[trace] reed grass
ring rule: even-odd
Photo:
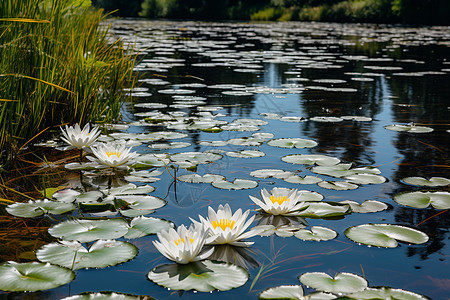
[[[135,59],[120,41],[111,41],[108,35],[108,27],[101,25],[105,17],[100,10],[90,8],[90,1],[82,0],[2,0],[0,7],[0,149],[2,162],[11,161],[28,142],[46,129],[63,124],[94,122],[98,123],[116,121],[120,116],[120,107],[124,98],[123,88],[132,82],[132,71]]]

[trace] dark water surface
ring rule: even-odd
[[[414,28],[370,25],[313,23],[210,23],[119,20],[112,23],[112,33],[133,45],[139,53],[136,70],[140,75],[140,89],[132,92],[153,94],[134,94],[133,103],[161,103],[169,106],[162,108],[141,108],[128,103],[123,108],[124,121],[131,124],[125,132],[135,133],[166,130],[185,132],[189,137],[173,141],[191,143],[187,148],[159,150],[149,148],[147,143],[134,148],[140,153],[174,153],[188,151],[220,151],[261,150],[266,156],[255,158],[237,158],[226,155],[215,163],[199,165],[196,173],[202,175],[208,173],[221,174],[231,181],[235,178],[255,180],[259,186],[252,189],[231,191],[216,188],[209,184],[175,183],[164,168],[159,181],[150,184],[157,188],[151,195],[167,199],[168,203],[150,216],[171,220],[176,225],[190,225],[189,217],[198,220],[198,215],[207,216],[207,206],[217,209],[219,204],[229,203],[232,209],[256,209],[248,195],[258,195],[261,188],[285,187],[320,192],[327,201],[353,200],[360,203],[365,200],[376,200],[389,204],[389,209],[381,212],[362,214],[351,214],[336,220],[306,219],[309,226],[325,226],[338,232],[337,238],[324,242],[302,241],[294,237],[253,237],[255,244],[246,250],[249,279],[242,287],[224,292],[202,293],[170,291],[146,279],[147,273],[157,266],[168,262],[151,243],[157,236],[149,236],[130,241],[138,247],[139,253],[132,261],[104,269],[77,270],[74,282],[46,292],[10,294],[10,298],[56,299],[88,291],[113,291],[138,295],[148,295],[158,299],[257,298],[260,292],[270,287],[299,284],[298,276],[306,272],[325,272],[332,276],[341,271],[366,277],[370,287],[383,286],[407,290],[435,299],[447,299],[450,293],[448,212],[432,208],[418,209],[399,205],[391,199],[399,192],[431,189],[449,191],[448,187],[428,188],[406,185],[400,181],[407,176],[434,177],[449,177],[450,118],[450,31],[448,27]],[[362,185],[354,190],[341,191],[326,189],[314,184],[300,185],[273,178],[261,179],[250,176],[250,172],[261,169],[279,169],[296,172],[302,176],[311,175],[310,166],[284,163],[280,158],[290,154],[322,154],[337,157],[343,162],[358,166],[376,166],[387,180],[384,184]],[[222,114],[214,120],[256,119],[267,121],[256,131],[224,131],[211,134],[200,130],[168,129],[164,124],[148,125],[139,114],[158,110],[163,113],[182,111],[189,115],[197,112],[196,106],[185,108],[171,105],[179,103],[175,95],[157,91],[169,89],[194,91],[189,96],[204,97],[206,103],[198,106],[221,106],[213,114]],[[419,245],[400,244],[396,249],[361,246],[346,237],[344,232],[348,227],[367,223],[378,223],[404,225],[423,231],[429,236],[429,241]],[[251,136],[255,132],[271,133],[276,138],[302,138],[315,140],[319,146],[307,149],[290,149],[273,147],[264,143],[260,146],[241,146],[228,144],[220,147],[202,146],[199,141],[225,141],[235,138]],[[384,125],[412,123],[433,128],[431,133],[412,133],[387,130]],[[372,121],[317,122],[309,119],[319,117],[368,116]],[[288,122],[281,117],[303,117],[303,122]],[[194,174],[180,167],[176,175]],[[336,178],[319,175],[324,181]],[[315,291],[304,286],[305,294]]]

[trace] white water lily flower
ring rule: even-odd
[[[300,200],[301,193],[297,189],[279,188],[273,188],[269,193],[265,188],[261,192],[262,201],[255,197],[249,196],[253,202],[259,206],[267,213],[274,215],[282,215],[287,216],[294,215],[300,210],[306,207],[305,202]]]
[[[220,244],[230,244],[230,245],[247,247],[253,244],[253,242],[246,242],[241,240],[257,235],[261,231],[257,230],[250,230],[244,233],[244,232],[254,220],[255,216],[252,216],[247,222],[246,220],[251,210],[247,210],[244,214],[240,208],[233,215],[230,207],[227,203],[225,206],[219,205],[217,213],[210,207],[208,207],[208,212],[209,218],[206,219],[199,215],[200,222],[190,219],[196,224],[203,224],[205,227],[210,229],[210,234],[216,236],[214,240],[211,244],[215,245]]]
[[[179,226],[176,231],[172,228],[167,231],[163,230],[157,234],[159,241],[152,241],[157,250],[167,258],[180,264],[185,264],[205,259],[209,257],[213,252],[215,248],[204,250],[203,246],[212,239],[215,238],[209,235],[209,230],[201,225],[192,224],[188,229],[183,225]]]
[[[100,134],[99,127],[95,126],[91,132],[89,123],[84,126],[82,130],[81,129],[78,123],[73,127],[65,125],[65,131],[62,127],[61,130],[64,137],[60,138],[71,146],[67,149],[75,149],[73,148],[81,149],[89,146],[95,142]]]
[[[112,168],[125,167],[131,163],[138,155],[136,152],[130,152],[132,147],[128,148],[123,144],[110,143],[104,144],[103,143],[96,146],[92,146],[92,151],[96,158],[88,156],[87,158],[90,160]]]

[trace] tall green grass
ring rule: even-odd
[[[108,28],[102,27],[101,23],[104,19],[101,10],[95,10],[90,7],[90,0],[2,0],[0,7],[0,146],[2,162],[9,161],[34,137],[48,128],[67,123],[106,122],[115,121],[120,115],[120,108],[123,98],[123,88],[132,78],[134,59],[120,41],[110,41],[107,34]]]

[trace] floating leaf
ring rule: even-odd
[[[265,156],[265,153],[261,151],[257,150],[241,150],[243,151],[231,152],[226,152],[227,157],[228,156],[240,158],[255,158]]]
[[[214,174],[206,174],[202,176],[197,174],[190,174],[188,175],[182,175],[177,177],[177,179],[184,182],[195,183],[210,183],[214,182],[223,181],[226,179],[225,176]]]
[[[148,273],[148,278],[152,281],[161,286],[174,290],[193,290],[203,292],[209,292],[214,290],[225,291],[242,286],[247,282],[249,275],[243,268],[227,263],[222,263],[207,260],[183,265],[179,264],[167,264],[158,266]]]
[[[225,181],[220,181],[212,182],[212,185],[217,188],[224,189],[232,190],[249,189],[254,188],[258,186],[258,183],[254,181],[250,180],[239,179],[235,178],[233,182]]]
[[[180,162],[189,162],[195,164],[205,164],[213,162],[222,158],[222,155],[217,154],[213,153],[199,152],[185,152],[181,153],[177,153],[170,156],[170,159],[175,162],[179,163]]]
[[[303,184],[315,184],[320,182],[323,181],[321,178],[314,176],[303,176],[305,177],[297,176],[291,176],[283,178],[283,180],[290,183]]]
[[[340,217],[350,213],[350,205],[334,205],[324,202],[311,202],[307,208],[299,213],[298,216],[313,218],[325,218]]]
[[[446,186],[450,184],[450,179],[441,177],[432,177],[428,179],[421,177],[407,177],[403,179],[402,178],[402,182],[408,184],[418,186],[424,186],[435,187]]]
[[[386,178],[380,175],[372,174],[356,174],[342,177],[351,183],[360,184],[380,184],[385,182]]]
[[[317,185],[323,188],[335,190],[350,190],[357,189],[358,187],[358,185],[349,182],[343,181],[321,181],[323,182],[319,182]]]
[[[121,237],[128,232],[128,225],[124,220],[120,219],[93,220],[81,219],[76,219],[74,220],[68,220],[55,225],[48,230],[49,234],[55,237],[70,241],[88,242],[100,239],[116,239]]]
[[[376,299],[391,299],[414,300],[425,300],[430,299],[423,296],[412,292],[400,289],[395,289],[388,287],[383,287],[373,288],[369,287],[364,290],[359,292],[348,294],[347,296],[353,299],[365,300]]]
[[[78,242],[70,242],[64,241],[57,243],[51,243],[43,246],[36,251],[36,256],[40,261],[54,264],[74,270],[85,268],[104,268],[108,266],[113,266],[127,261],[135,257],[138,251],[136,246],[127,242],[112,240],[98,240],[88,249]]]
[[[299,154],[296,154],[292,155],[288,155],[281,158],[281,160],[288,163],[297,164],[302,164],[311,165],[316,164],[318,165],[329,166],[338,164],[340,161],[339,159],[334,157],[323,155],[313,155]]]
[[[309,119],[310,121],[323,122],[342,122],[343,120],[342,118],[336,117],[318,116],[317,117],[313,117]],[[326,89],[329,91],[332,89]],[[341,90],[339,91],[344,91],[342,90]]]
[[[324,166],[316,166],[311,169],[311,172],[318,174],[326,175],[338,178],[340,178],[357,174],[379,174],[381,173],[379,169],[374,167],[367,167],[351,168],[352,164],[351,163],[347,164],[341,163],[340,164]]]
[[[394,131],[398,131],[414,133],[428,133],[433,131],[433,129],[429,127],[421,126],[415,126],[414,124],[410,125],[402,125],[395,124],[391,125],[383,126],[385,127],[383,128]]]
[[[51,289],[68,283],[74,279],[75,275],[73,271],[53,265],[35,262],[29,263],[18,263],[10,261],[0,264],[0,290],[7,291],[35,291]]]
[[[298,230],[295,234],[295,237],[302,240],[317,241],[324,241],[328,240],[333,239],[337,236],[337,234],[334,230],[327,228],[319,226],[313,226],[312,225],[311,230],[303,229]]]
[[[138,296],[119,293],[113,292],[100,292],[96,293],[85,293],[77,295],[67,297],[60,299],[63,300],[107,300],[105,299],[112,300],[139,300],[148,299],[148,300],[153,299],[147,296]]]
[[[353,121],[362,122],[372,121],[372,118],[368,117],[360,116],[341,116],[340,118],[344,119],[345,120],[349,120]],[[369,77],[370,81],[374,81],[372,80],[374,79],[370,78]]]
[[[128,233],[123,238],[129,239],[133,239],[152,234],[155,234],[163,230],[167,231],[175,226],[172,222],[156,218],[140,216],[140,217],[133,218],[130,224],[130,228],[128,229]]]
[[[416,191],[414,192],[406,192],[400,193],[394,196],[394,201],[402,205],[418,208],[425,208],[431,205],[437,209],[450,209],[450,192],[444,192],[438,191],[434,192],[422,191]]]
[[[318,145],[318,143],[312,140],[297,138],[279,138],[281,139],[276,139],[268,141],[267,144],[271,146],[285,148],[310,148],[314,147]]]
[[[384,210],[388,208],[388,205],[382,202],[377,201],[373,200],[365,200],[363,203],[359,204],[358,202],[347,200],[343,200],[345,201],[341,201],[338,203],[344,204],[348,204],[354,213],[369,213],[376,212]]]
[[[355,242],[367,245],[380,247],[395,248],[398,244],[397,240],[415,244],[421,244],[428,241],[428,236],[423,232],[410,228],[398,225],[384,224],[364,224],[357,226],[351,227],[345,230],[345,234],[347,237]]]
[[[35,217],[50,213],[51,214],[62,214],[76,209],[75,205],[71,203],[67,203],[47,200],[47,199],[41,200],[31,201],[24,203],[15,203],[7,206],[6,211],[12,215],[22,217],[26,217],[28,218]]]
[[[259,299],[295,299],[297,300],[304,299],[303,294],[303,289],[301,285],[284,285],[280,286],[271,288],[265,290],[259,294]]]
[[[294,173],[292,172],[276,169],[259,169],[261,170],[252,171],[250,174],[251,176],[259,178],[274,178],[283,179],[288,177],[293,176]]]
[[[350,273],[337,273],[333,278],[327,274],[322,272],[311,272],[309,273],[305,273],[299,276],[300,282],[307,286],[315,289],[319,291],[323,291],[332,293],[336,294],[347,293],[352,293],[361,291],[365,289],[368,285],[367,281],[363,278],[357,275]]]

